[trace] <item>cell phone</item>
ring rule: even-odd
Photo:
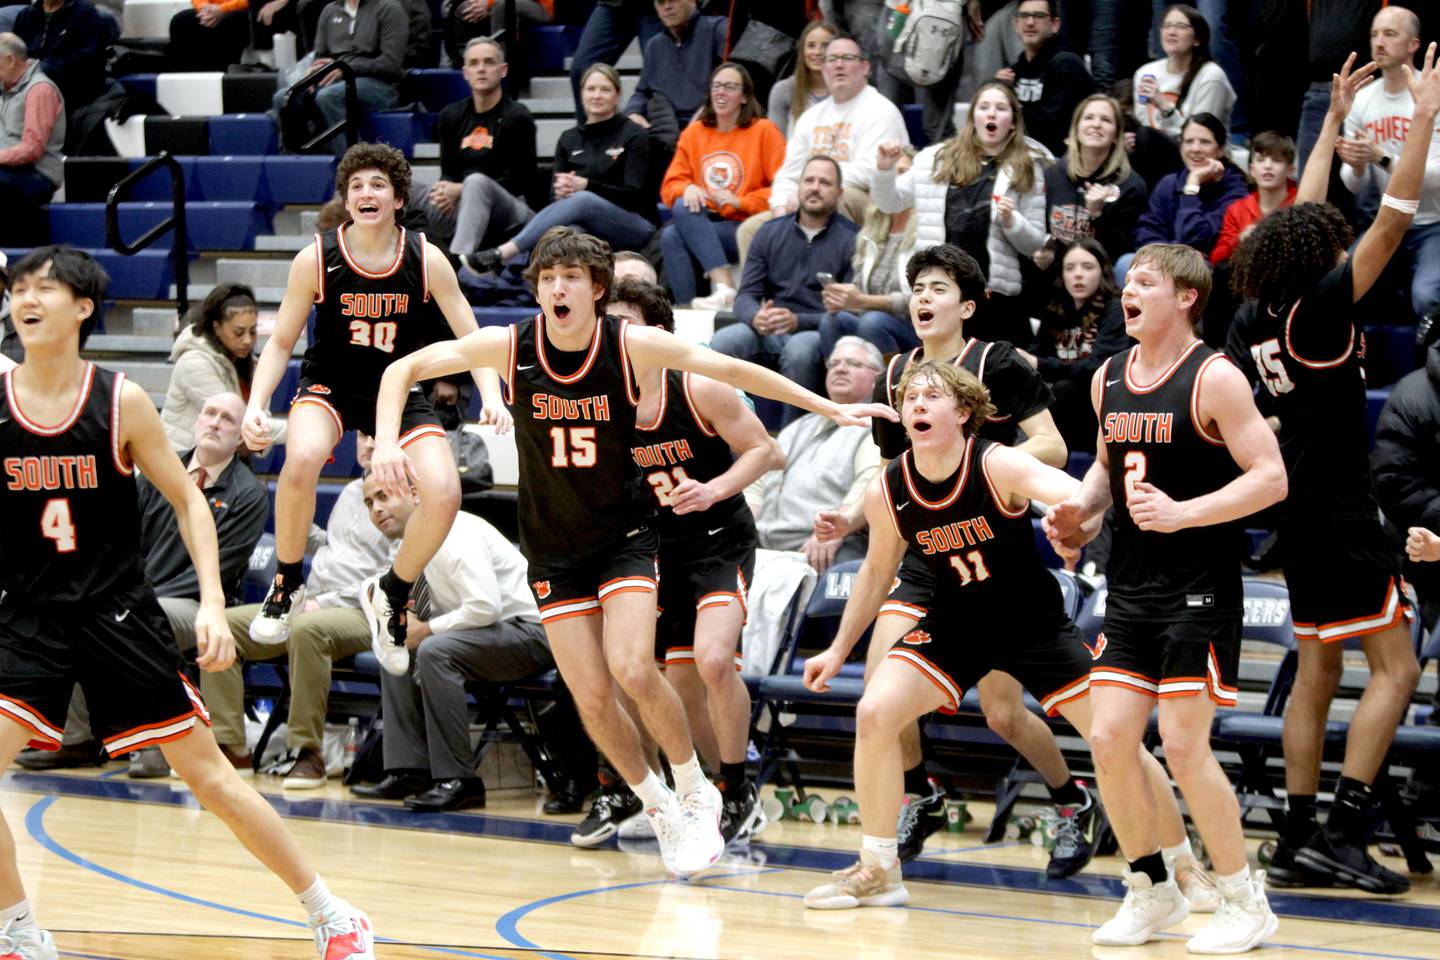
[[[833,273],[820,271],[815,274],[817,280],[822,287],[836,283]]]

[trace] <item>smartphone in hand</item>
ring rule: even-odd
[[[817,280],[822,288],[835,283],[835,278],[832,273],[820,271],[815,274]]]

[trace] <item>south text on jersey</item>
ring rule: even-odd
[[[98,489],[98,472],[94,455],[56,455],[8,457],[4,461],[4,470],[8,479],[7,489],[11,491],[44,491],[62,489]]]
[[[1110,412],[1105,415],[1103,423],[1103,434],[1106,443],[1168,443],[1172,442],[1174,414],[1167,412]]]
[[[916,534],[916,541],[925,555],[948,552],[975,546],[982,542],[994,539],[994,535],[986,519],[982,516],[971,519],[954,522],[925,531],[921,531]]]
[[[559,420],[610,421],[609,396],[601,395],[576,399],[566,398],[543,393],[537,393],[532,396],[532,417],[536,420]]]

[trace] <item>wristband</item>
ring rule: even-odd
[[[1381,205],[1393,209],[1402,214],[1412,216],[1418,212],[1419,206],[1418,200],[1408,200],[1395,197],[1388,193],[1382,195]]]

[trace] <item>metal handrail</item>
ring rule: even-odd
[[[158,155],[124,177],[113,186],[107,195],[106,208],[107,245],[124,256],[133,255],[149,246],[173,227],[173,250],[178,312],[183,316],[188,310],[189,258],[185,211],[185,175],[180,163],[166,151],[161,151]],[[122,195],[130,186],[161,166],[167,167],[171,180],[172,208],[170,216],[154,226],[133,243],[127,243],[120,237],[119,206]]]
[[[318,87],[321,81],[337,70],[346,88],[346,108],[344,117],[298,147],[284,141],[285,125],[281,124],[282,147],[296,153],[312,150],[343,130],[347,147],[354,146],[358,138],[358,128],[362,118],[360,111],[354,68],[345,60],[333,60],[315,69],[287,89],[281,102],[281,111],[287,110],[296,95],[313,87]]]

